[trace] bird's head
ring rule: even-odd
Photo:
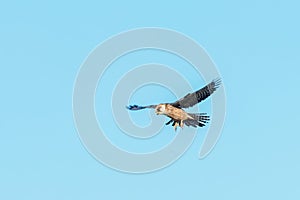
[[[160,104],[158,105],[157,105],[155,109],[155,113],[158,115],[165,114],[165,110],[166,106],[165,104]]]

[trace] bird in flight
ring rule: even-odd
[[[211,82],[202,88],[198,90],[193,93],[190,93],[175,102],[171,103],[163,103],[156,105],[141,106],[135,105],[131,105],[127,106],[127,109],[135,111],[148,108],[155,109],[155,113],[158,115],[164,115],[172,119],[164,125],[169,125],[171,122],[176,132],[178,125],[183,129],[184,124],[188,126],[197,127],[203,127],[210,120],[209,116],[205,113],[188,113],[183,110],[183,108],[188,108],[193,106],[209,97],[221,84],[221,79],[216,79]]]

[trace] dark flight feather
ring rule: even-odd
[[[212,94],[221,84],[221,79],[216,79],[209,83],[209,84],[193,93],[190,93],[185,96],[177,101],[173,103],[170,103],[170,106],[171,105],[178,108],[187,108],[191,107],[200,102],[204,100]]]
[[[125,107],[128,109],[133,111],[149,108],[155,108],[156,106],[156,105],[142,106],[134,105],[130,105]]]

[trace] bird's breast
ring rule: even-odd
[[[176,120],[184,120],[188,119],[188,114],[183,110],[179,108],[177,108],[171,105],[167,104],[166,107],[165,111],[165,115],[166,115]]]

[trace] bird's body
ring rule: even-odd
[[[127,107],[130,110],[139,110],[147,108],[154,108],[157,115],[163,115],[167,116],[172,119],[166,123],[166,125],[170,124],[172,121],[175,131],[178,126],[183,127],[185,123],[188,126],[198,127],[203,127],[209,120],[209,116],[204,113],[189,113],[185,112],[182,108],[187,108],[195,105],[208,97],[217,89],[220,84],[220,80],[215,80],[196,92],[187,94],[186,96],[177,101],[173,103],[164,103],[156,105],[143,106],[139,106],[135,105]]]
[[[183,109],[175,107],[170,104],[160,104],[155,108],[155,112],[158,114],[160,114],[160,113],[156,111],[158,110],[162,107],[165,107],[164,112],[163,110],[162,114],[167,116],[171,118],[172,120],[176,121],[174,125],[175,130],[179,124],[180,127],[183,127],[184,121],[189,119],[193,119],[191,120],[195,119],[192,117],[186,112]]]
[[[164,112],[162,114],[167,116],[175,120],[185,120],[190,118],[191,119],[193,118],[189,116],[188,113],[187,113],[182,109],[175,107],[169,104],[159,104],[155,110],[157,111],[161,106],[164,106],[165,108]],[[162,113],[156,112],[157,114],[161,114]]]

